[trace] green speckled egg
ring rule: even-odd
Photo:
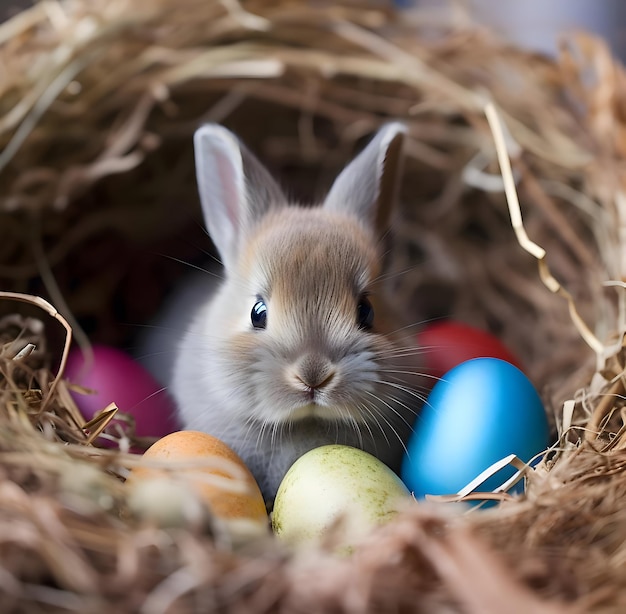
[[[374,527],[387,521],[394,516],[402,504],[410,500],[409,492],[400,479],[384,464],[373,456],[359,449],[343,445],[326,445],[307,452],[294,463],[285,476],[277,492],[272,517],[272,525],[277,536],[293,546],[311,545],[319,542],[341,517],[342,522],[339,534],[340,550],[348,550]]]

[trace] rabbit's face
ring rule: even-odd
[[[379,273],[375,242],[368,232],[351,218],[322,210],[290,207],[269,215],[254,234],[238,265],[236,273],[227,283],[238,285],[238,295],[248,297],[237,309],[237,323],[224,343],[224,357],[233,363],[228,372],[242,374],[237,382],[230,384],[253,420],[264,424],[284,424],[311,417],[357,424],[380,422],[390,411],[394,394],[392,367],[393,347],[388,338],[377,331],[373,288]]]

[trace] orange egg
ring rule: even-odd
[[[139,481],[166,478],[187,483],[208,507],[217,518],[224,521],[237,532],[243,531],[249,533],[255,528],[268,529],[268,518],[264,501],[257,482],[240,457],[230,447],[220,440],[205,433],[194,431],[177,431],[164,437],[151,446],[142,456],[146,466],[139,465],[132,470],[127,481],[130,486],[137,485]]]

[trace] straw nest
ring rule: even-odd
[[[622,160],[626,149],[624,73],[601,42],[582,34],[570,38],[555,61],[505,46],[493,36],[457,20],[455,26],[369,2],[302,3],[294,1],[120,0],[45,1],[0,25],[0,275],[4,292],[0,297],[0,586],[3,611],[139,611],[143,612],[234,611],[615,612],[626,608],[626,423],[624,419],[624,172]],[[236,550],[206,521],[164,531],[136,518],[129,509],[122,479],[134,462],[132,455],[93,447],[61,376],[69,329],[78,338],[128,346],[184,268],[175,261],[200,262],[208,245],[199,225],[190,136],[200,121],[220,121],[235,129],[298,197],[320,193],[363,140],[388,118],[400,118],[409,125],[410,136],[393,265],[400,274],[391,276],[399,301],[415,321],[449,315],[492,330],[518,354],[544,398],[555,427],[554,453],[527,476],[526,495],[489,510],[460,515],[443,503],[415,507],[372,535],[347,559],[322,552],[291,556],[270,540]],[[525,227],[513,229],[484,105],[492,100],[504,125]],[[132,438],[132,422],[118,438],[127,445]],[[61,314],[34,296],[46,296]]]

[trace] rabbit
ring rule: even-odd
[[[206,275],[204,297],[187,302],[186,313],[175,314],[186,323],[165,378],[176,403],[182,427],[212,434],[231,446],[249,467],[270,507],[283,476],[296,459],[312,448],[331,443],[351,445],[370,452],[397,472],[421,402],[418,365],[411,364],[416,350],[392,330],[401,328],[382,292],[382,247],[388,234],[401,164],[405,127],[398,122],[384,125],[360,154],[338,175],[322,205],[302,206],[291,203],[263,165],[228,129],[216,124],[201,125],[194,134],[195,163],[201,205],[206,227],[223,263],[224,280],[217,284]]]

